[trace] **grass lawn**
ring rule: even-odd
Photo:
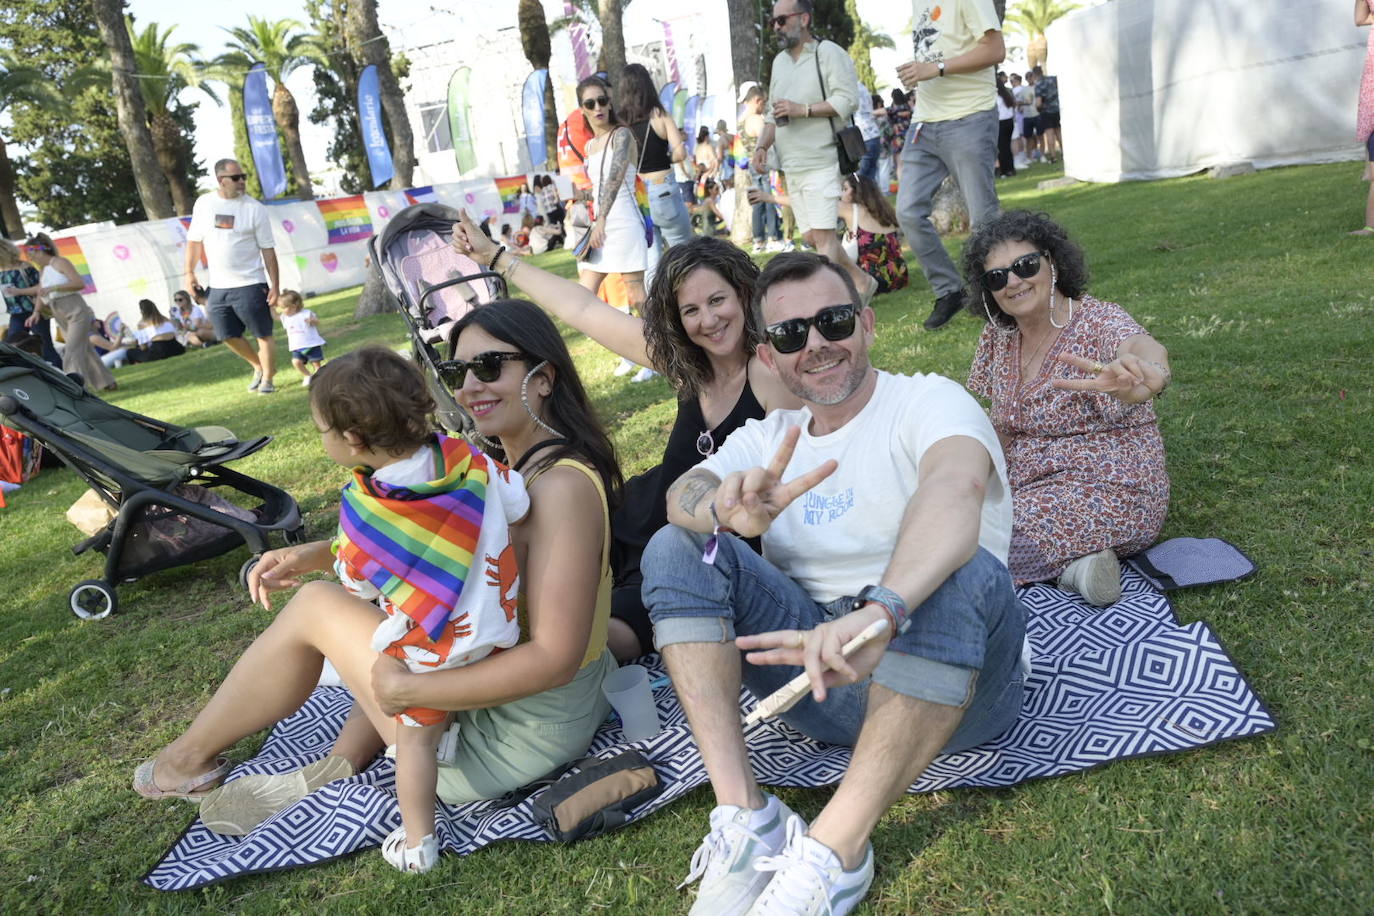
[[[905,798],[874,831],[878,873],[862,912],[1344,913],[1374,909],[1374,610],[1374,439],[1372,241],[1342,234],[1364,193],[1353,164],[1273,170],[1220,182],[1202,178],[1036,191],[1044,167],[998,185],[1004,206],[1044,209],[1068,226],[1089,253],[1094,295],[1121,303],[1171,349],[1175,382],[1159,407],[1174,489],[1164,536],[1219,536],[1241,546],[1260,566],[1249,582],[1174,593],[1182,621],[1209,620],[1281,725],[1275,734],[1178,755],[1117,763],[1096,771],[999,790],[962,790]],[[704,788],[646,822],[576,846],[502,843],[413,879],[396,874],[374,850],[329,864],[173,895],[151,891],[137,882],[192,818],[184,803],[140,801],[128,787],[134,766],[180,731],[271,614],[250,606],[235,581],[246,550],[120,588],[121,611],[102,622],[81,622],[66,609],[69,587],[100,572],[101,557],[70,554],[80,535],[62,517],[85,485],[67,470],[48,470],[10,498],[0,525],[0,912],[374,911],[685,912],[690,897],[674,889],[705,829],[711,798]],[[271,433],[276,441],[235,468],[287,488],[300,502],[312,536],[332,531],[343,473],[324,456],[289,363],[270,398],[245,393],[245,367],[222,346],[169,361],[120,370],[116,404],[185,425],[225,424],[244,437]],[[616,358],[571,332],[574,354],[630,474],[656,461],[674,413],[671,391],[661,379],[635,386],[610,376]],[[937,334],[919,328],[934,298],[914,271],[915,289],[878,299],[877,366],[965,377],[981,323],[963,315]],[[369,342],[403,343],[396,315],[354,321],[354,289],[312,300],[333,356]],[[827,790],[785,790],[781,796],[804,817],[816,814]],[[570,274],[571,262],[561,253],[539,258]],[[256,751],[256,736],[233,749],[241,759]]]

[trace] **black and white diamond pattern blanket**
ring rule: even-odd
[[[1022,590],[1034,660],[1019,721],[1001,737],[976,749],[938,757],[909,791],[920,792],[967,786],[996,787],[1093,768],[1110,761],[1179,751],[1271,731],[1276,724],[1209,627],[1201,622],[1180,626],[1166,598],[1132,570],[1126,570],[1122,601],[1100,612],[1063,592],[1040,584]],[[241,875],[304,866],[376,846],[400,822],[391,761],[382,760],[354,778],[331,783],[241,838],[217,836],[195,821],[142,880],[160,890],[193,889]],[[772,786],[822,786],[838,782],[849,762],[850,748],[817,744],[774,720],[751,727],[746,736],[759,781]],[[300,711],[276,725],[257,757],[239,767],[234,775],[290,771],[325,755],[352,704],[343,688],[319,688]],[[648,660],[663,732],[637,746],[655,765],[667,790],[635,812],[635,819],[646,817],[707,780],[682,710],[655,655]],[[530,799],[517,806],[497,811],[489,801],[441,808],[437,826],[440,843],[449,853],[466,854],[499,839],[550,840],[531,816]],[[589,753],[605,757],[621,746],[620,725],[612,717],[597,734]],[[756,700],[744,690],[741,709],[751,708]]]

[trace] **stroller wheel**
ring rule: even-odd
[[[72,611],[77,617],[87,620],[102,619],[114,612],[117,606],[117,598],[114,588],[102,580],[86,580],[76,585],[72,590],[69,597],[69,605]]]
[[[248,585],[249,575],[259,562],[262,557],[254,556],[248,559],[241,567],[239,573],[239,582],[244,591],[248,591]]]

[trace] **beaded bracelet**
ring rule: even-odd
[[[506,251],[506,246],[503,245],[499,245],[496,251],[490,260],[487,266],[488,270],[494,270],[497,262],[502,253]]]

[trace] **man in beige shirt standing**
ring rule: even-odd
[[[781,170],[785,173],[789,202],[806,243],[850,274],[865,304],[877,291],[877,282],[857,266],[844,252],[836,231],[841,182],[834,131],[846,124],[857,109],[857,74],[848,53],[834,42],[818,42],[811,33],[813,6],[811,0],[778,0],[773,7],[772,26],[784,48],[773,61],[769,92],[770,103],[752,161],[754,172],[767,174],[767,151],[776,143]]]

